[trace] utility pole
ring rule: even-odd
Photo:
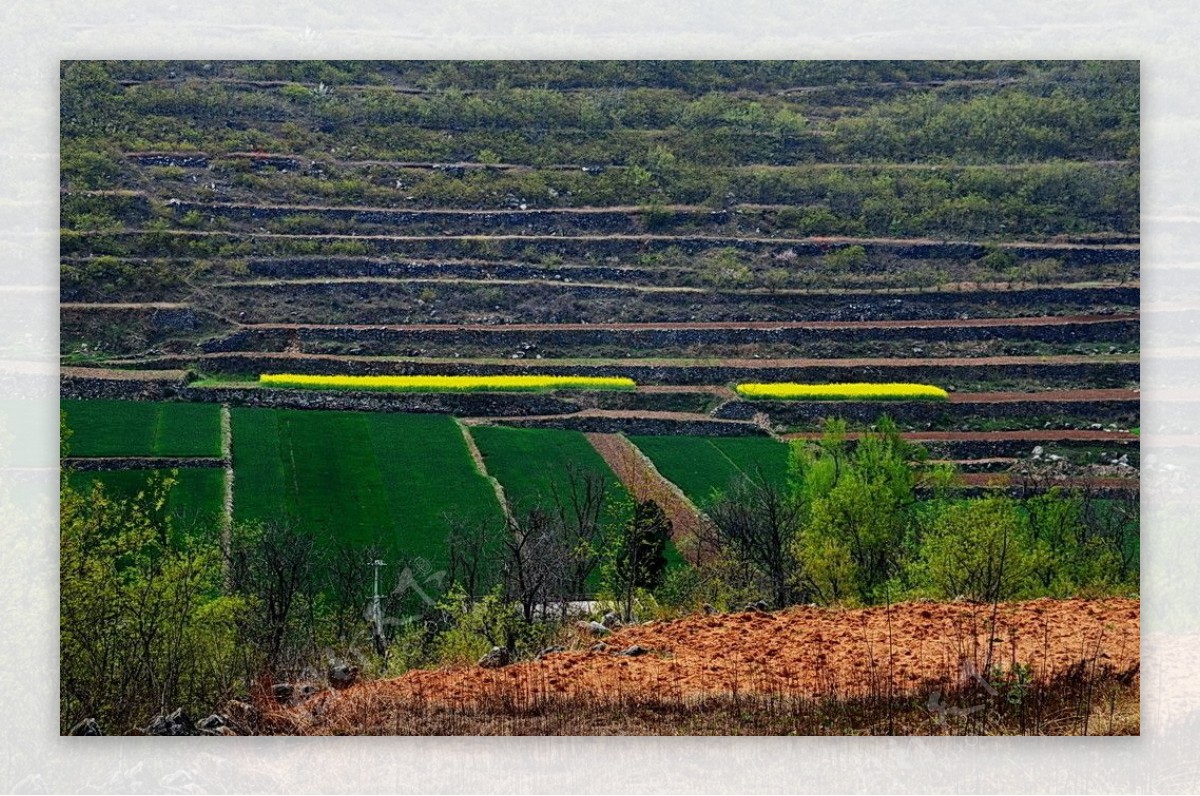
[[[387,647],[384,633],[380,589],[380,568],[387,565],[382,559],[376,559],[367,565],[374,568],[374,583],[371,618],[373,640],[378,654],[386,660]]]

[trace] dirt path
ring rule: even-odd
[[[127,310],[177,310],[188,309],[191,305],[187,303],[169,302],[63,302],[59,304],[60,310],[85,310],[89,311],[102,310],[122,311]]]
[[[653,500],[661,507],[672,523],[672,539],[682,555],[694,561],[697,551],[696,538],[707,520],[677,486],[662,476],[650,460],[623,435],[604,433],[585,433],[587,439],[637,501]]]
[[[110,368],[62,366],[60,370],[60,377],[65,378],[142,381],[184,382],[188,376],[188,370],[129,370]]]
[[[454,418],[454,422],[459,429],[472,459],[478,471],[491,485],[503,514],[510,527],[515,527],[515,523],[509,503],[503,487],[498,480],[488,472],[485,461],[467,425],[458,418]]]
[[[702,393],[711,394],[724,399],[736,399],[736,393],[727,386],[697,385],[645,385],[636,387],[636,392],[650,394],[683,394]]]
[[[1021,392],[1002,392],[954,393],[949,396],[950,403],[1002,403],[1032,401],[1072,402],[1109,401],[1140,401],[1140,391],[1135,389],[1079,389],[1072,390]]]

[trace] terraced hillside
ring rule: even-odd
[[[143,370],[188,369],[203,380],[172,389],[172,396],[216,402],[305,407],[310,399],[283,390],[267,398],[251,381],[259,372],[625,375],[639,381],[633,394],[559,394],[554,402],[374,401],[372,407],[453,413],[477,425],[500,424],[651,436],[809,435],[831,414],[865,428],[886,408],[910,434],[941,434],[934,453],[976,469],[1016,468],[1037,461],[1076,476],[1135,478],[1139,342],[1138,77],[1136,64],[1113,62],[413,63],[76,62],[62,67],[62,352],[64,364]],[[948,404],[746,402],[729,389],[738,381],[924,381],[953,391]]]

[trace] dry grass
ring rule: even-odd
[[[1136,735],[1139,731],[1137,678],[1106,673],[1097,679],[1083,666],[1049,682],[1032,686],[1017,699],[1003,691],[992,692],[978,683],[899,694],[880,693],[847,699],[834,692],[814,697],[750,691],[700,697],[633,692],[617,695],[560,696],[499,690],[473,703],[454,704],[433,698],[411,696],[367,686],[344,692],[323,692],[299,709],[271,708],[263,712],[255,730],[264,734],[303,735],[993,735]]]

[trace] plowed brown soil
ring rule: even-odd
[[[548,654],[544,658],[492,670],[478,667],[413,671],[397,679],[368,683],[322,698],[321,722],[338,722],[338,710],[359,711],[366,702],[378,704],[409,699],[462,705],[501,696],[523,706],[551,697],[605,698],[649,694],[678,699],[747,692],[848,697],[886,690],[916,692],[939,685],[954,686],[988,673],[990,664],[1010,669],[1014,662],[1030,667],[1033,677],[1043,681],[1082,665],[1093,671],[1132,676],[1140,667],[1139,634],[1140,603],[1137,599],[1111,598],[1098,600],[1042,600],[1000,605],[918,602],[856,610],[798,607],[775,613],[750,612],[691,616],[684,619],[623,628],[606,639],[609,651],[587,651],[594,639],[580,635],[577,649]],[[634,657],[616,653],[636,643],[650,652]]]

